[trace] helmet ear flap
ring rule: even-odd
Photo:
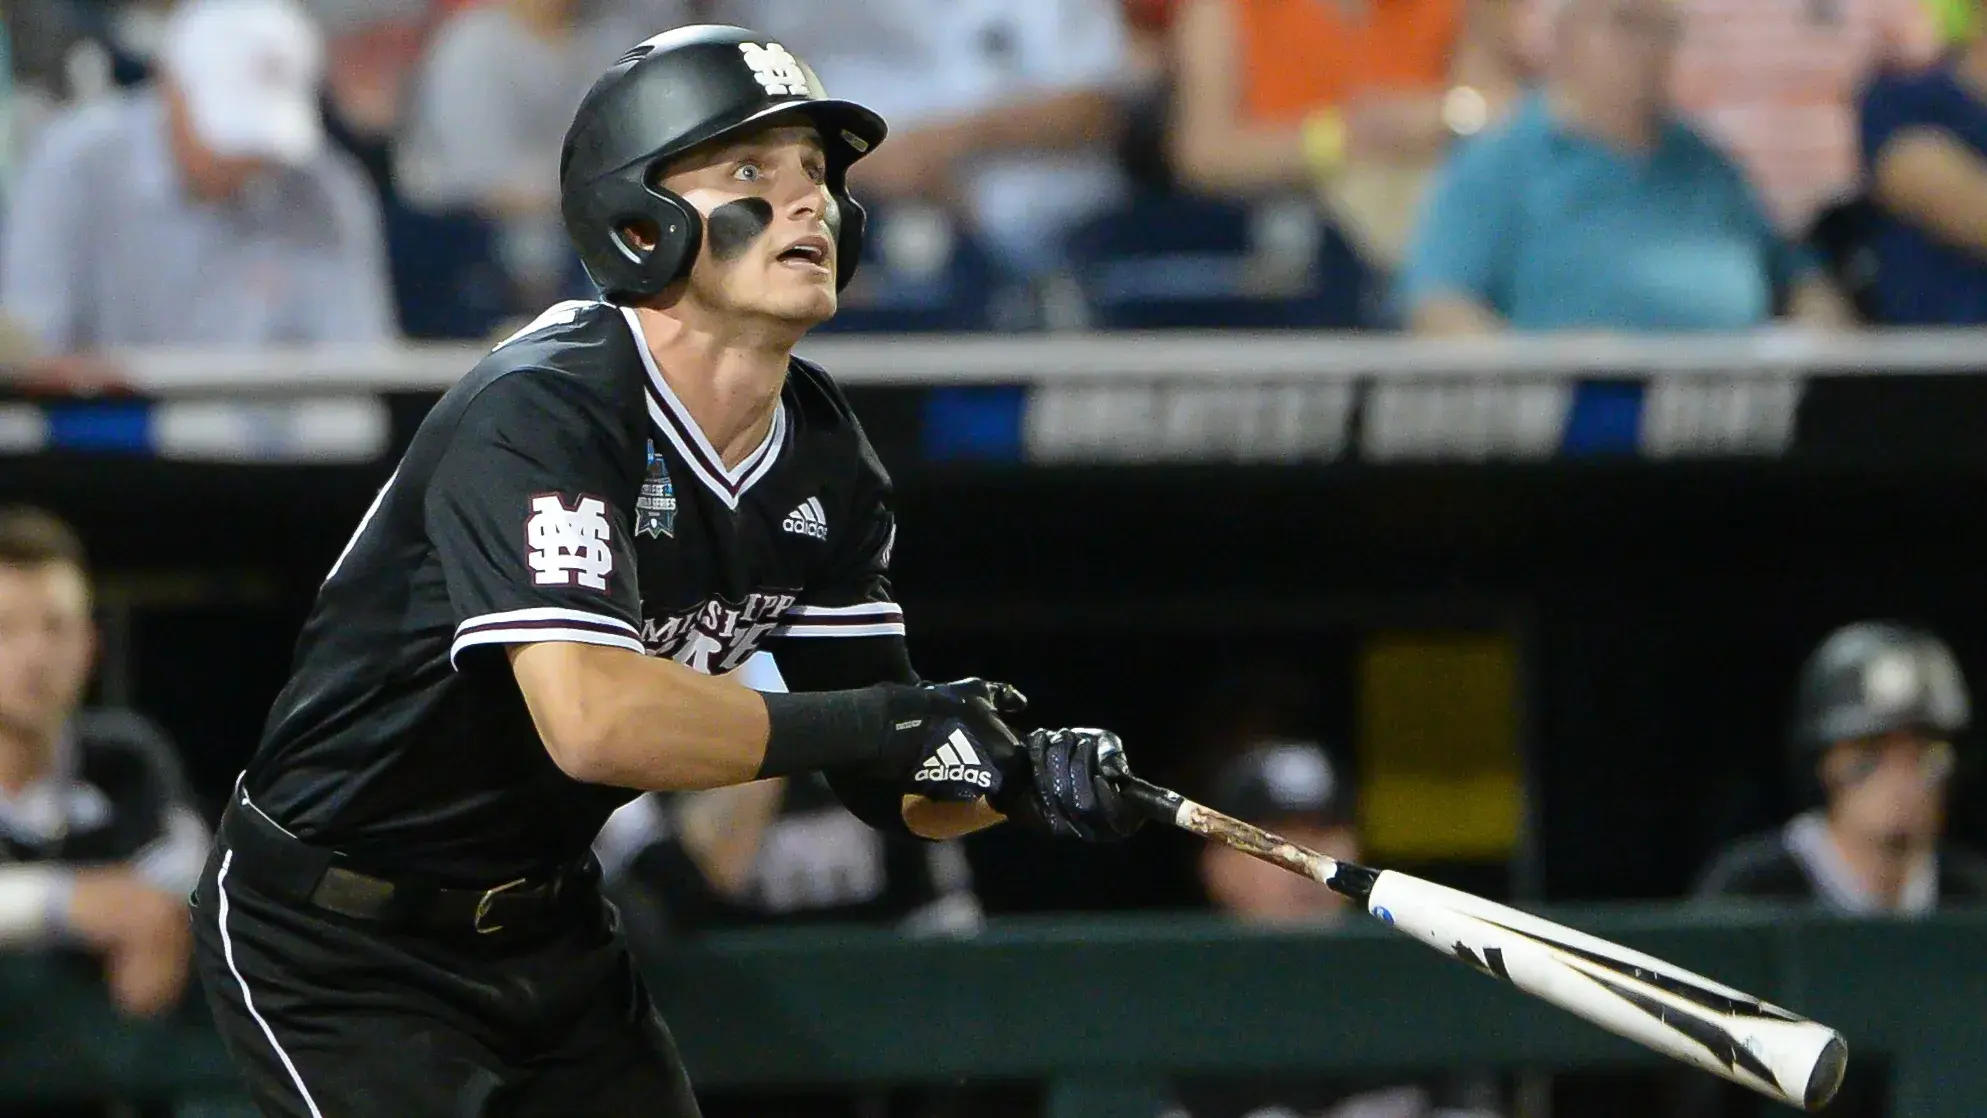
[[[838,216],[834,230],[836,241],[838,291],[848,286],[860,262],[866,234],[867,214],[865,207],[850,194],[847,187],[847,164],[831,163],[827,185]]]
[[[702,218],[686,200],[672,192],[647,185],[636,176],[616,177],[596,182],[590,190],[568,195],[587,200],[582,206],[569,201],[565,219],[588,272],[610,301],[626,303],[655,297],[688,274],[703,237]],[[631,233],[653,242],[645,249]]]
[[[650,188],[647,218],[655,224],[655,248],[648,253],[642,269],[645,282],[641,297],[652,297],[689,275],[703,239],[703,220],[697,210],[678,194],[659,188]],[[615,238],[618,243],[622,238],[618,230]]]

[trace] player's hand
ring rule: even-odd
[[[1124,771],[1122,742],[1114,733],[1097,729],[1075,728],[1033,731],[1021,747],[1025,767],[1008,771],[1005,791],[991,800],[995,809],[1027,829],[1058,837],[1072,837],[1091,842],[1116,840],[1134,833],[1143,822],[1143,816],[1119,794],[1110,777],[1113,772]]]
[[[906,690],[902,713],[893,712],[892,739],[885,752],[895,776],[903,780],[906,793],[937,801],[968,802],[1000,793],[1007,770],[1021,751],[1020,741],[1000,717],[1025,711],[1026,698],[1011,685],[974,678],[943,684],[928,684]]]
[[[186,984],[191,952],[190,922],[184,899],[155,888],[125,868],[109,867],[78,871],[67,917],[71,931],[102,958],[111,996],[121,1010],[134,1016],[153,1016],[176,1004]]]

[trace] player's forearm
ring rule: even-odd
[[[910,795],[903,798],[902,813],[906,826],[913,834],[926,839],[943,840],[959,838],[988,828],[1005,821],[1005,816],[995,810],[982,799],[964,803],[934,800],[922,796]]]
[[[766,705],[757,694],[728,680],[705,676],[675,662],[646,657],[626,650],[566,643],[522,645],[511,650],[512,663],[534,722],[547,749],[561,769],[578,781],[637,789],[663,791],[699,790],[744,783],[756,778],[764,760],[769,731]]]
[[[671,661],[651,658],[623,649],[568,642],[550,642],[512,647],[512,666],[537,731],[556,764],[576,780],[639,790],[696,791],[837,767],[863,769],[880,763],[897,724],[915,728],[937,700],[899,683],[806,694],[761,694],[727,679],[709,677]]]

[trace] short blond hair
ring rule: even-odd
[[[23,567],[39,567],[54,564],[72,565],[80,570],[86,568],[86,556],[80,537],[70,525],[52,513],[30,506],[0,507],[0,565]]]

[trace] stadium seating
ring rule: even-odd
[[[1253,205],[1191,196],[1153,194],[1091,220],[1071,237],[1072,268],[1093,326],[1108,329],[1219,328],[1350,328],[1371,323],[1372,316],[1363,309],[1373,283],[1366,269],[1343,239],[1302,200],[1261,202]]]

